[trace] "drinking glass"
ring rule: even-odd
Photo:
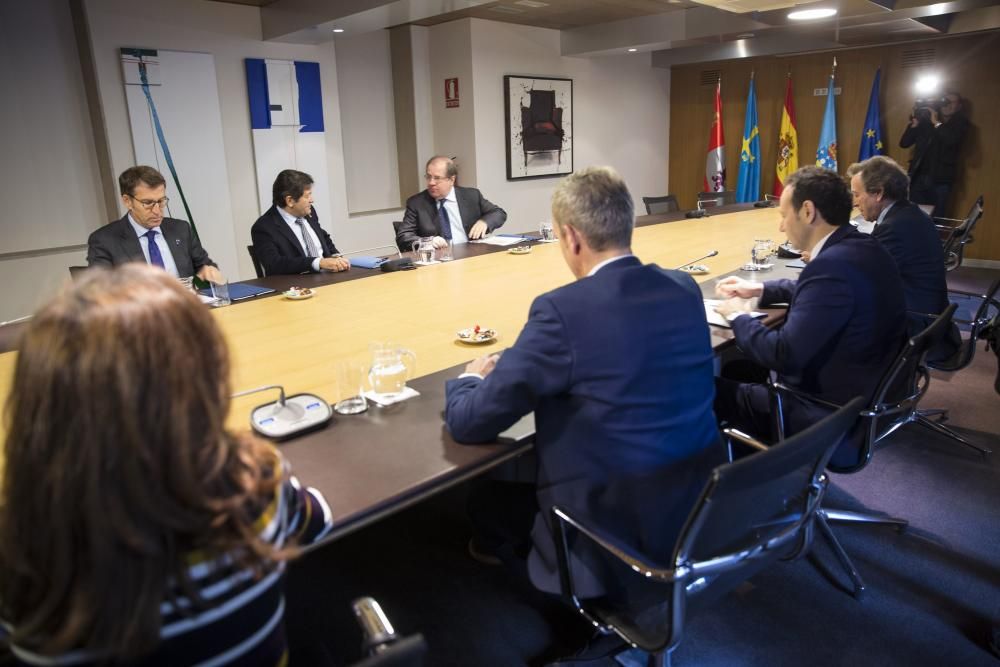
[[[359,360],[342,360],[336,366],[338,389],[338,395],[344,397],[335,404],[334,409],[337,413],[347,415],[360,413],[367,410],[367,401],[363,395],[363,384],[366,374],[366,365]]]
[[[446,239],[446,245],[438,249],[438,260],[444,262],[450,261],[454,258],[452,252],[453,248],[452,239]]]
[[[769,262],[772,249],[772,244],[770,239],[756,239],[752,251],[752,263],[757,266],[757,270],[767,270],[772,267]]]
[[[542,242],[551,242],[555,240],[554,228],[552,222],[548,221],[544,221],[540,223],[539,229]]]
[[[209,288],[214,300],[209,305],[213,307],[219,307],[228,306],[232,304],[230,297],[228,282],[216,283],[209,282]]]

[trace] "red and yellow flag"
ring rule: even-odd
[[[725,179],[726,173],[725,164],[723,127],[721,118],[722,114],[721,99],[721,79],[715,92],[715,107],[714,120],[711,128],[707,154],[705,176],[703,182],[703,192],[720,192],[725,190]]]
[[[774,196],[780,196],[783,190],[783,185],[787,177],[798,169],[798,143],[793,100],[791,75],[789,73],[783,110],[780,124],[776,171],[776,178],[773,190]]]

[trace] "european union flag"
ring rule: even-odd
[[[760,198],[760,143],[754,78],[751,76],[741,148],[737,193],[737,202],[754,202]]]
[[[816,165],[835,171],[838,171],[836,125],[834,95],[834,88],[835,80],[832,74],[829,83],[825,113],[821,130],[819,143],[816,154]]]
[[[858,160],[862,161],[872,156],[885,154],[881,134],[879,99],[880,67],[876,72],[872,88],[861,141]]]

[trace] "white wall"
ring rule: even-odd
[[[456,157],[460,172],[459,181],[461,185],[474,186],[478,183],[477,168],[477,142],[474,103],[475,86],[473,66],[473,45],[470,18],[432,26],[428,31],[430,64],[429,73],[429,88],[430,110],[433,123],[434,153]],[[446,109],[444,82],[447,78],[459,78],[460,107]],[[431,155],[426,155],[419,162],[424,163]]]
[[[574,169],[597,165],[611,165],[623,175],[636,202],[637,214],[645,214],[640,197],[667,194],[670,70],[650,68],[649,54],[634,54],[594,59],[561,57],[559,31],[471,19],[472,64],[475,81],[475,128],[477,185],[487,198],[508,211],[508,230],[529,230],[550,216],[550,198],[558,178],[506,181],[503,76],[508,74],[573,78]]]
[[[90,231],[102,223],[106,215],[97,168],[97,159],[68,3],[64,0],[37,0],[33,2],[0,2],[0,88],[4,93],[0,109],[0,239],[0,284],[6,286],[0,299],[0,322],[28,314],[44,299],[53,294],[68,276],[67,266],[84,262],[85,252],[81,249]]]
[[[199,0],[173,0],[168,3],[140,3],[129,0],[85,0],[94,51],[100,97],[103,105],[113,170],[117,173],[133,164],[134,158],[122,88],[118,49],[125,46],[213,53],[215,61],[223,121],[223,136],[234,220],[218,223],[234,225],[239,262],[238,275],[229,278],[250,279],[254,274],[245,246],[250,243],[250,227],[257,217],[257,197],[244,61],[248,57],[319,62],[324,101],[329,183],[315,185],[327,188],[332,202],[331,211],[321,211],[322,223],[343,252],[392,242],[391,214],[352,217],[348,216],[340,110],[337,101],[338,82],[335,51],[332,43],[317,46],[262,42],[258,8]]]
[[[392,72],[388,30],[379,30],[374,32],[347,38],[338,38],[336,42],[336,58],[338,66],[339,104],[341,115],[345,163],[351,167],[346,171],[348,208],[352,213],[399,208],[400,198]]]

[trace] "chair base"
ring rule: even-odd
[[[829,525],[830,521],[865,524],[884,525],[895,526],[900,533],[905,530],[908,525],[908,521],[884,515],[877,515],[845,510],[829,509],[823,508],[818,511],[816,517],[816,523],[821,533],[834,552],[837,559],[851,580],[853,587],[853,598],[861,600],[865,587],[863,579]]]
[[[915,415],[917,423],[931,430],[946,436],[978,452],[984,457],[992,453],[991,449],[977,445],[969,441],[950,428],[925,416],[925,412],[920,412]]]

